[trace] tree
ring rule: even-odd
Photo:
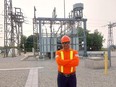
[[[100,34],[97,29],[94,31],[94,33],[89,34],[88,32],[87,37],[87,50],[92,50],[97,51],[101,50],[101,49],[103,45],[102,44],[104,41],[104,39],[102,35],[101,36],[101,32]]]
[[[32,52],[33,45],[33,37],[35,40],[35,44],[36,42],[37,43],[37,36],[35,35],[34,34],[34,38],[33,35],[30,35],[26,40],[25,46],[26,50],[26,51],[31,52]],[[36,44],[36,49],[37,47],[37,45],[38,44]]]
[[[27,37],[24,35],[21,36],[21,41],[20,45],[21,51],[25,51],[25,44]]]
[[[101,36],[101,32],[100,34],[97,29],[93,32],[95,33],[89,33],[88,29],[86,32],[87,38],[86,42],[87,40],[87,50],[97,50],[95,51],[101,50],[101,49],[103,45],[102,45],[104,41],[104,39],[102,35]],[[82,48],[82,44],[84,37],[83,38],[84,29],[80,27],[78,27],[78,31],[79,43],[79,47],[80,51]]]
[[[77,34],[79,38],[79,50],[82,50],[83,49],[84,37],[84,29],[80,27],[78,27],[78,34]],[[86,33],[88,34],[89,32],[87,29]]]

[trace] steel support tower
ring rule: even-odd
[[[108,26],[108,47],[111,47],[109,46],[114,45],[113,34],[113,27],[116,27],[116,23],[109,23]]]
[[[24,18],[20,8],[15,8],[15,12],[13,14],[12,0],[4,0],[4,57],[8,57],[9,56],[8,54],[10,53],[12,57],[15,57],[16,55],[15,49],[18,49],[18,53],[20,54],[20,40],[22,39],[20,39],[22,35],[22,24],[24,20]]]
[[[34,56],[35,58],[37,54],[38,56],[38,35],[39,37],[38,32],[38,26],[36,18],[36,9],[34,5],[34,12],[33,25],[33,52],[34,50],[33,54],[34,52]]]

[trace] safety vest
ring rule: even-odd
[[[73,58],[73,51],[70,51],[70,60],[74,59]],[[64,60],[64,54],[62,50],[61,53],[61,59]],[[64,70],[64,67],[62,65],[61,67],[61,71],[63,74]],[[74,71],[74,67],[71,67],[70,72],[72,73]]]

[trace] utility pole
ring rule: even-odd
[[[64,1],[64,19],[65,17],[65,0]]]

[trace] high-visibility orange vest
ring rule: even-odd
[[[61,51],[57,51],[56,54],[56,61],[58,65],[58,71],[63,73],[68,74],[72,73],[76,71],[76,67],[79,63],[79,57],[77,56],[75,56],[77,52],[78,51],[70,50],[68,52],[63,50],[59,50]]]
[[[73,58],[73,51],[70,51],[70,60],[74,59]],[[61,59],[64,60],[64,55],[62,50],[61,53]],[[61,70],[60,70],[63,74],[64,70],[64,66],[61,66]],[[70,70],[71,74],[73,71],[73,67],[71,67]]]

